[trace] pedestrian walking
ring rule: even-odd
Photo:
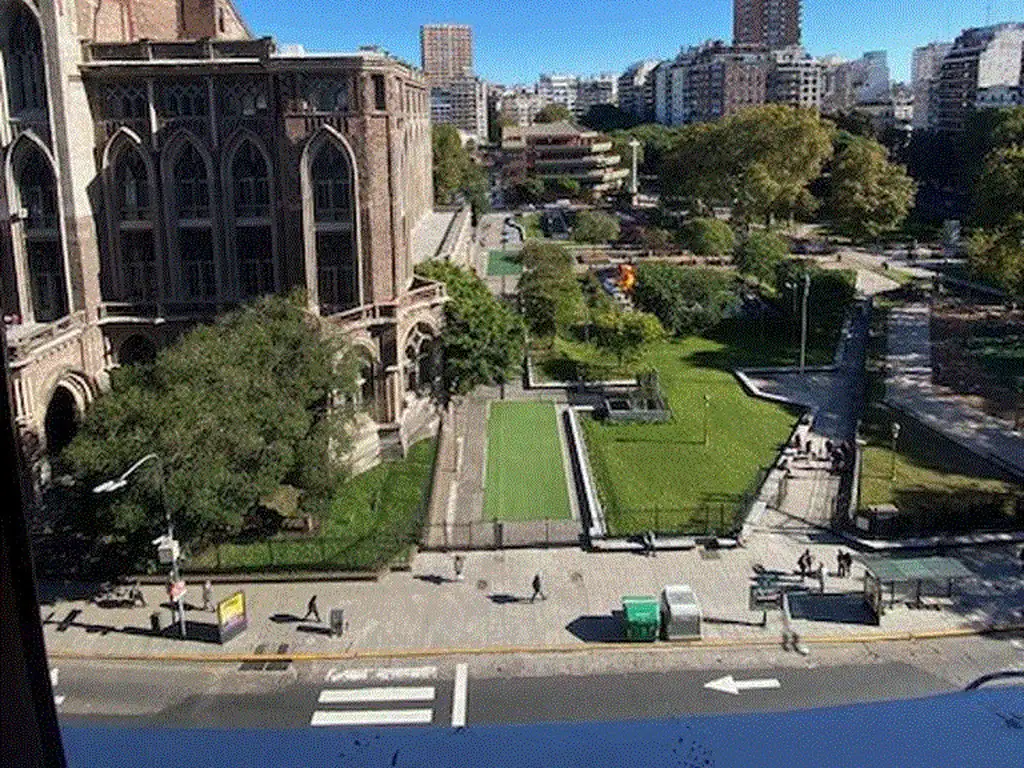
[[[844,552],[844,573],[845,577],[850,577],[852,573],[852,554],[848,552]]]
[[[136,581],[131,589],[131,593],[130,594],[133,607],[134,606],[138,605],[142,607],[147,607],[147,603],[139,581]]]
[[[837,576],[841,578],[845,577],[845,556],[843,551],[839,549],[836,556],[837,562]]]
[[[213,608],[213,589],[211,581],[208,579],[204,582],[202,594],[203,604],[202,611],[211,611]]]
[[[533,603],[538,596],[543,600],[548,599],[542,588],[541,574],[538,573],[533,577],[532,584],[533,593],[529,601]]]
[[[820,562],[814,573],[819,583],[819,588],[821,593],[824,593],[825,589],[825,579],[824,564]]]
[[[308,602],[307,607],[307,611],[305,615],[302,619],[304,621],[308,619],[313,616],[318,624],[322,621],[318,610],[317,601],[317,595],[313,595]]]
[[[454,556],[453,563],[453,567],[456,581],[463,581],[464,579],[463,573],[465,558],[460,554]]]
[[[648,530],[645,536],[645,549],[647,557],[656,557],[656,542],[654,530]]]

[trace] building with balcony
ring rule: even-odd
[[[110,368],[148,360],[188,328],[259,295],[304,289],[310,313],[350,341],[361,354],[361,466],[391,446],[403,446],[435,420],[431,396],[445,293],[443,286],[419,280],[412,273],[411,242],[433,208],[428,85],[419,71],[376,50],[334,55],[278,54],[271,39],[252,39],[229,0],[201,3],[150,0],[147,15],[125,20],[121,6],[71,2],[71,13],[50,3],[4,0],[0,4],[0,40],[5,73],[0,101],[0,158],[6,170],[0,188],[0,283],[18,431],[37,483],[46,483],[47,457],[65,447],[83,410],[103,387]]]
[[[545,124],[537,124],[527,127],[507,126],[503,129],[502,152],[506,168],[518,173],[526,173],[543,179],[570,178],[577,181],[583,191],[596,198],[620,189],[628,173],[627,169],[619,167],[621,158],[612,152],[612,141],[596,132],[580,128],[566,121]]]
[[[987,27],[968,29],[958,36],[941,64],[934,88],[930,111],[931,125],[942,132],[959,133],[964,131],[970,116],[979,100],[979,91],[993,93],[992,89],[1005,88],[1012,89],[1022,86],[1022,58],[1024,54],[1024,23],[1006,23]]]
[[[632,64],[618,79],[619,108],[642,121],[654,120],[655,92],[654,71],[660,62],[656,60],[647,60]]]
[[[767,83],[767,101],[784,104],[791,106],[816,110],[820,110],[822,102],[824,64],[808,54],[799,46],[772,51]]]
[[[931,101],[941,63],[952,48],[952,42],[933,42],[914,49],[912,60],[911,85],[913,92],[914,109],[913,127],[916,131],[930,128]]]
[[[488,122],[486,88],[482,80],[475,77],[459,77],[432,86],[430,98],[430,117],[433,124],[452,124],[466,137],[479,145],[486,143],[488,135]]]

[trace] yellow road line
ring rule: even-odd
[[[669,652],[708,649],[776,646],[781,640],[774,636],[765,638],[716,639],[688,642],[648,644],[640,643],[602,643],[598,645],[500,646],[481,648],[436,648],[278,654],[157,653],[149,654],[115,653],[81,653],[54,650],[47,655],[52,659],[104,661],[158,661],[196,663],[233,663],[282,661],[307,662],[371,659],[393,659],[524,654],[528,655],[597,653],[610,651],[625,652]],[[1024,631],[1024,624],[978,628],[961,628],[931,631],[801,637],[801,642],[806,644],[835,645],[936,640]]]

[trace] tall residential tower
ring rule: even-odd
[[[773,49],[801,45],[801,0],[734,0],[734,44],[763,46]]]
[[[421,45],[422,67],[429,82],[446,82],[452,79],[473,75],[473,51],[472,30],[470,26],[457,24],[429,24],[421,26]]]

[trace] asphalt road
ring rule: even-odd
[[[331,726],[409,724],[452,726],[455,692],[461,687],[467,725],[628,720],[693,714],[780,711],[853,703],[917,697],[956,689],[950,683],[907,663],[753,669],[724,667],[654,672],[526,677],[474,677],[472,659],[466,665],[466,684],[456,684],[456,662],[448,661],[385,668],[363,663],[292,665],[283,672],[219,667],[62,662],[57,689],[62,720],[68,724],[100,724],[138,727],[305,728],[315,721]],[[733,693],[705,688],[707,683],[730,675],[741,684],[762,680],[754,685],[779,685]]]

